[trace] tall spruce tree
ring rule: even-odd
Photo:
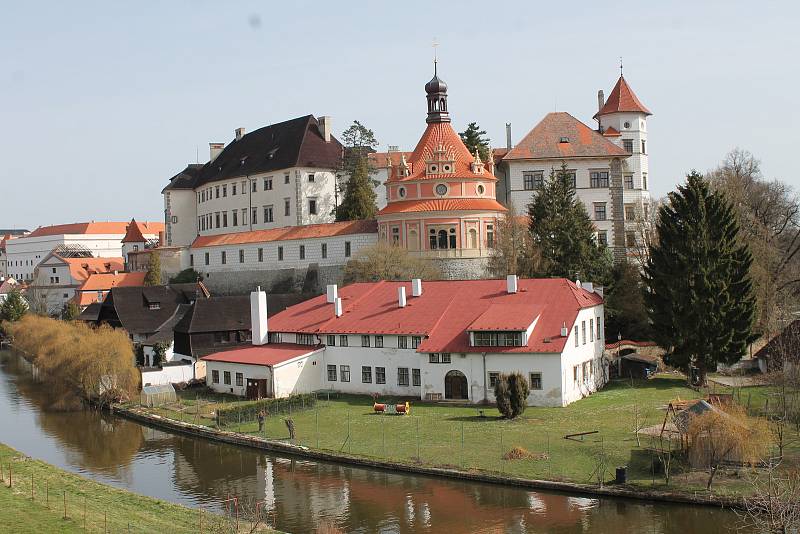
[[[22,296],[20,290],[15,288],[8,293],[6,297],[0,305],[0,323],[5,321],[10,322],[15,322],[21,319],[28,311],[28,304]]]
[[[148,268],[143,283],[146,286],[155,286],[161,284],[161,269],[160,254],[156,251],[151,251],[149,258]]]
[[[490,145],[490,141],[486,136],[486,131],[480,129],[476,122],[470,122],[465,131],[459,133],[460,138],[473,156],[477,150],[482,160],[487,161],[489,157]]]
[[[350,175],[346,185],[344,197],[341,203],[336,209],[336,220],[340,221],[366,219],[374,218],[377,212],[376,197],[369,175],[369,170],[366,157],[362,157],[356,163],[353,171]]]
[[[595,229],[583,205],[576,197],[574,182],[564,163],[559,171],[552,170],[549,178],[534,196],[528,208],[531,221],[530,231],[541,256],[541,265],[539,275],[580,279],[604,284],[608,282],[612,261],[611,256],[605,248],[598,246],[594,235]]]
[[[755,299],[749,272],[752,262],[749,250],[739,239],[739,227],[731,206],[723,194],[711,191],[703,176],[693,171],[687,177],[687,182],[669,195],[669,201],[659,211],[658,231],[659,242],[650,248],[644,271],[645,289],[644,296],[655,341],[667,351],[665,362],[689,373],[691,367],[697,368],[699,384],[704,384],[707,372],[715,370],[718,363],[733,364],[745,354],[747,344],[753,340],[752,330],[755,314]]]

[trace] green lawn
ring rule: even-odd
[[[313,409],[293,410],[291,415],[296,427],[296,442],[303,446],[392,461],[483,470],[527,477],[587,483],[596,481],[594,474],[601,457],[605,458],[606,480],[613,478],[615,466],[628,466],[628,481],[645,486],[662,486],[662,480],[651,472],[652,454],[645,436],[637,446],[634,429],[638,412],[641,427],[662,424],[665,412],[661,408],[671,400],[699,398],[700,393],[686,387],[684,378],[676,375],[661,375],[651,380],[615,380],[597,393],[563,408],[528,408],[522,417],[512,421],[500,418],[495,408],[426,403],[411,398],[411,416],[378,415],[373,413],[371,397],[344,395],[321,401]],[[216,396],[195,401],[197,393],[185,392],[181,404],[155,410],[163,416],[214,426],[213,410],[217,402],[233,403],[235,398]],[[268,416],[262,435],[274,439],[289,439],[284,420],[288,411]],[[685,472],[673,477],[673,485],[687,491],[705,490],[705,474]],[[722,493],[745,490],[748,486],[743,473],[732,477],[721,476],[715,484],[715,492]],[[743,405],[747,396],[752,396],[753,408],[765,398],[765,388],[745,388],[739,392]],[[223,429],[257,434],[257,422],[246,421],[241,424],[226,425]],[[515,446],[532,453],[529,458],[510,460],[502,458]],[[582,438],[565,439],[565,434],[598,431]],[[789,451],[796,466],[800,451],[796,443]],[[381,398],[379,402],[394,402],[402,399]]]
[[[54,532],[73,533],[82,532],[149,532],[191,533],[199,531],[201,518],[200,511],[124,491],[101,484],[67,472],[40,461],[30,459],[7,446],[0,444],[0,464],[2,468],[2,483],[0,487],[0,532],[27,533],[38,534]],[[203,512],[204,531],[209,532],[211,524],[220,525],[220,517]],[[12,485],[9,489],[9,465],[11,469]],[[64,519],[65,494],[67,519]],[[35,491],[31,497],[31,482]]]

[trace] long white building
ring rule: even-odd
[[[328,294],[294,305],[266,320],[266,296],[260,290],[251,294],[252,346],[205,355],[207,384],[216,391],[257,398],[287,395],[329,389],[350,393],[416,397],[427,400],[493,401],[494,382],[501,373],[521,372],[530,382],[529,405],[564,406],[590,394],[606,383],[607,374],[603,356],[603,298],[591,285],[562,279],[519,279],[513,275],[504,280],[382,282],[354,284],[340,289],[328,287]]]

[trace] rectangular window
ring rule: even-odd
[[[232,225],[235,226],[233,227],[238,226],[238,211],[236,210],[232,210]]]
[[[278,249],[278,261],[283,261],[284,257],[284,251],[282,246],[279,246]]]
[[[385,372],[385,367],[375,367],[375,383],[378,384],[384,384],[386,383]]]
[[[247,221],[247,210],[246,208],[242,208],[241,211],[241,223],[244,227],[245,226],[248,224]]]
[[[586,344],[586,321],[582,321],[581,325],[582,339],[582,344]]]
[[[335,346],[336,344],[336,336],[334,335],[327,335],[327,345],[330,346]]]
[[[530,386],[530,390],[542,390],[542,373],[538,372],[532,372],[529,374]]]
[[[594,203],[594,218],[598,221],[602,221],[606,220],[606,203]]]
[[[598,340],[601,340],[601,317],[598,316],[597,319],[596,324],[597,328],[597,332],[596,336]]]
[[[272,190],[272,178],[265,178],[263,181],[263,190],[265,191]]]
[[[269,335],[269,343],[281,343],[282,339],[281,333],[279,332],[270,332]]]
[[[590,188],[605,188],[609,187],[609,171],[590,171]]]
[[[647,180],[647,175],[648,174],[644,173],[642,175],[642,188],[643,190],[647,190],[648,189]]]
[[[635,219],[635,205],[629,204],[624,206],[624,214],[625,220],[630,221],[636,220]]]
[[[543,185],[544,180],[542,171],[530,171],[526,172],[523,172],[523,185],[525,190],[541,189]]]
[[[372,381],[372,368],[369,366],[362,366],[362,383],[371,383]]]
[[[494,236],[493,225],[489,223],[486,227],[486,233],[487,247],[489,248],[493,248],[494,244]]]
[[[205,265],[209,265],[210,254],[207,251],[205,254],[204,260],[205,258]]]
[[[441,362],[444,363],[451,363],[451,354],[449,353],[441,353]]]
[[[257,212],[258,212],[257,208],[252,208],[251,219],[251,224],[255,225],[258,224],[257,221]]]
[[[477,331],[473,333],[473,338],[474,346],[522,346],[522,332],[510,331]]]
[[[317,213],[317,203],[316,199],[309,199],[308,204],[309,214],[312,215],[316,215]]]
[[[489,372],[488,374],[489,386],[491,388],[495,388],[496,384],[499,379],[500,373],[498,372]]]
[[[346,335],[341,335],[340,334],[339,339],[340,346],[345,347],[349,346],[348,345],[348,336]]]
[[[233,183],[235,184],[232,184],[232,196],[235,196],[237,193],[237,184]]]
[[[300,245],[299,248],[299,259],[305,259],[305,245]]]
[[[290,175],[289,173],[285,173],[284,176],[284,184],[289,184],[290,182]]]
[[[420,343],[421,343],[421,337],[419,336],[412,336],[411,341],[412,339],[412,349],[414,349],[418,348]]]
[[[337,381],[337,369],[336,365],[329,364],[328,366],[327,364],[327,378],[329,382]]]
[[[421,376],[420,369],[412,369],[412,385],[416,387],[422,386],[421,385]]]
[[[439,353],[430,353],[429,356],[429,363],[438,363],[440,362],[439,357]]]
[[[271,206],[265,206],[264,209],[264,217],[263,222],[265,223],[269,223],[274,222],[274,219],[273,206],[269,205]]]
[[[573,365],[573,380],[576,385],[578,382],[578,378],[579,374],[578,372],[579,366],[575,365],[574,367]]]
[[[219,371],[217,370],[212,370],[212,383],[214,383],[218,384],[219,382]]]
[[[223,378],[224,384],[229,385],[231,384],[231,375],[230,371],[224,371],[223,374]]]
[[[575,347],[577,347],[579,346],[578,327],[576,324],[574,327],[574,331]]]
[[[341,365],[340,368],[340,378],[341,382],[350,382],[350,366],[348,365]]]
[[[290,216],[290,199],[285,197],[284,202],[284,216]]]
[[[239,252],[239,261],[240,263],[244,263],[245,261],[245,251],[242,249],[240,249]]]
[[[368,335],[362,335],[361,338],[361,346],[364,347],[370,347],[370,336]]]
[[[315,181],[315,174],[311,173],[309,173],[308,176],[308,182],[310,183],[314,183]]]
[[[216,186],[215,189],[215,198],[219,198],[220,196],[220,186]]]
[[[254,180],[252,180],[251,187],[251,189],[253,193],[257,192],[257,182]]]
[[[345,241],[345,257],[350,257],[351,255],[351,245],[350,241]]]
[[[264,252],[263,248],[258,248],[258,262],[263,262],[263,252]]]
[[[192,254],[190,254],[190,267],[193,267],[194,265],[194,255]]]
[[[598,244],[602,246],[608,246],[608,238],[607,231],[598,231],[597,236]]]
[[[573,189],[577,187],[576,171],[572,170],[569,170],[565,172],[569,184],[570,183]]]
[[[646,154],[646,142],[645,140],[641,140],[641,152],[642,154]]]
[[[221,264],[226,264],[226,251],[222,251],[221,254]]]
[[[623,147],[625,151],[632,154],[633,152],[633,139],[624,139],[623,142]]]
[[[407,347],[407,337],[405,336],[398,336],[397,339],[397,347],[402,349],[406,349]]]
[[[247,189],[246,184],[247,186],[247,181],[242,181],[241,184],[241,194],[247,194]]]
[[[328,258],[327,257],[327,245],[326,243],[322,243],[321,246],[321,257],[324,259]]]
[[[634,187],[634,178],[633,174],[628,174],[624,175],[624,188],[627,189],[633,189]]]
[[[296,336],[296,340],[297,344],[306,345],[316,345],[316,339],[314,334],[302,334],[298,333]]]
[[[227,197],[227,185],[223,185],[222,188],[222,195],[223,197]]]
[[[235,375],[236,382],[236,386],[240,386],[240,387],[244,385],[243,374],[243,373],[236,372]]]
[[[398,386],[409,386],[409,369],[400,367],[397,371],[397,380]]]
[[[625,233],[626,241],[626,246],[629,247],[635,247],[636,245],[636,239],[635,232],[630,231],[632,232],[627,232]]]
[[[216,211],[215,216],[216,228],[220,228],[221,224],[220,225],[221,221],[220,213]]]
[[[589,341],[592,342],[594,341],[594,320],[593,318],[589,320]]]
[[[378,348],[383,348],[383,336],[381,335],[376,335],[375,338],[375,347]]]

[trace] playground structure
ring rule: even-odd
[[[411,408],[410,402],[407,402],[399,404],[374,403],[373,408],[374,412],[379,414],[402,415],[409,415]]]

